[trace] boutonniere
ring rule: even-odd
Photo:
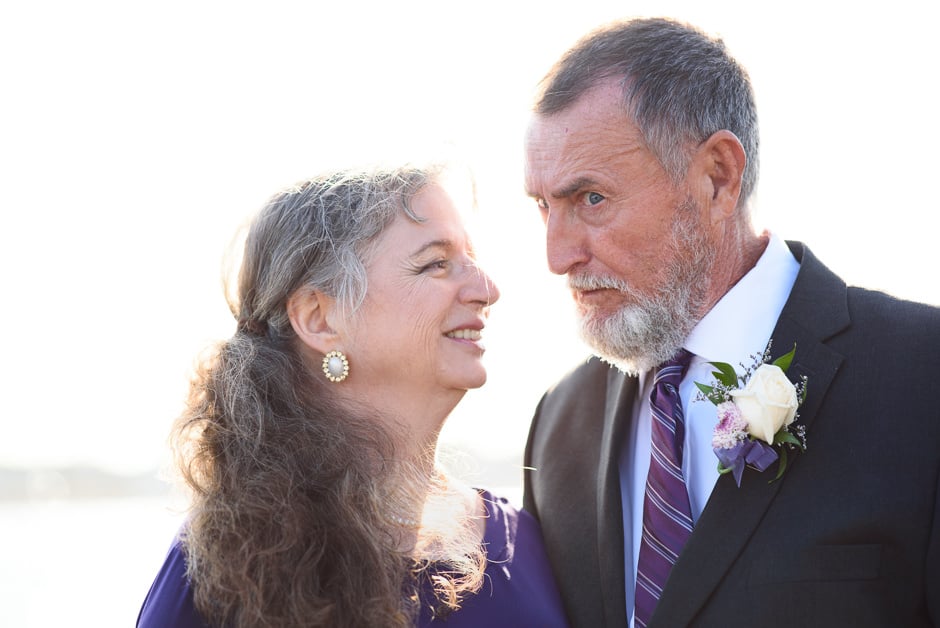
[[[807,380],[805,376],[795,385],[785,376],[795,353],[795,349],[770,363],[770,343],[762,354],[754,357],[754,363],[739,375],[730,364],[719,362],[710,362],[716,382],[711,386],[696,382],[700,395],[717,406],[718,419],[713,434],[712,447],[719,461],[718,468],[720,474],[731,473],[739,487],[745,466],[764,472],[776,459],[780,461],[774,481],[781,477],[787,467],[788,449],[806,450],[805,426],[795,424],[799,407],[805,399]]]

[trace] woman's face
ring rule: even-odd
[[[476,264],[473,250],[462,218],[448,193],[439,185],[430,185],[415,195],[411,205],[413,212],[426,220],[418,223],[400,214],[380,237],[367,265],[368,290],[362,306],[349,322],[344,349],[350,360],[350,384],[361,390],[375,403],[392,404],[395,398],[433,406],[435,397],[452,398],[485,383],[486,373],[481,359],[484,352],[481,336],[490,306],[500,296],[496,286]]]

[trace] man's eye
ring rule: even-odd
[[[538,198],[537,200],[536,198],[536,203],[540,211],[547,211],[548,209],[548,205],[547,201],[543,198]]]
[[[587,204],[592,206],[598,204],[606,198],[604,196],[596,192],[587,192],[584,198]]]

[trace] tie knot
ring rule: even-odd
[[[663,364],[662,367],[668,366],[680,366],[683,370],[687,369],[694,354],[683,348],[680,349],[675,356]]]
[[[656,371],[655,382],[668,382],[677,385],[684,375],[691,361],[693,354],[684,349],[680,349],[674,357],[660,365]]]

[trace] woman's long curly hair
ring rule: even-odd
[[[409,201],[442,173],[439,169],[405,168],[394,170],[343,172],[310,179],[273,197],[252,222],[245,243],[235,298],[228,298],[239,325],[234,336],[216,346],[199,367],[191,385],[187,408],[174,427],[172,442],[182,478],[192,491],[191,512],[182,539],[197,609],[214,626],[412,626],[421,600],[421,581],[433,582],[437,601],[445,608],[457,607],[461,594],[479,587],[483,558],[478,542],[431,543],[436,554],[434,561],[401,549],[401,539],[388,521],[389,496],[407,489],[417,475],[406,477],[395,457],[394,436],[368,408],[353,408],[335,402],[326,379],[302,358],[287,313],[287,299],[297,290],[314,289],[332,296],[352,316],[367,292],[365,264],[379,235],[400,214],[419,221],[409,208]],[[431,573],[421,570],[432,562],[444,567]]]

